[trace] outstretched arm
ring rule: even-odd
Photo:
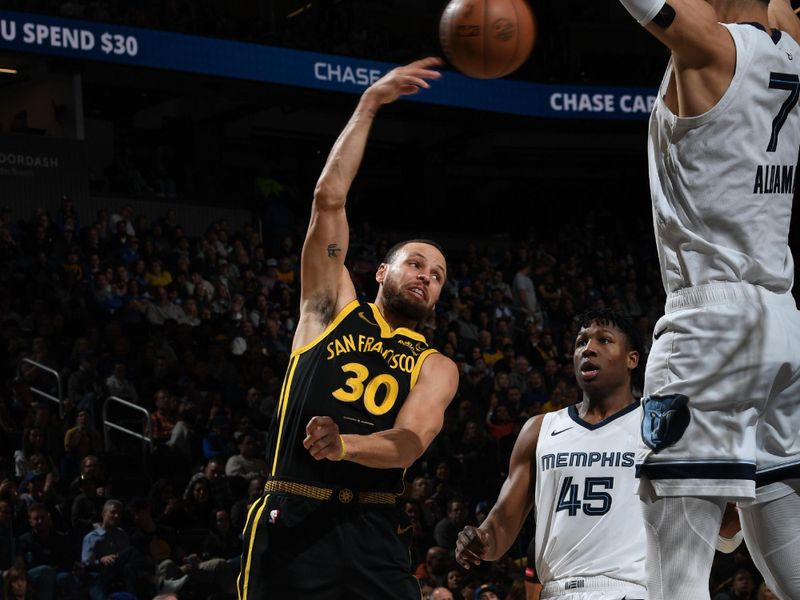
[[[334,145],[316,186],[309,225],[301,256],[301,295],[300,302],[301,316],[294,342],[294,348],[304,345],[317,337],[339,311],[355,298],[355,291],[344,264],[349,238],[349,230],[345,210],[347,195],[361,163],[372,123],[381,105],[393,102],[401,96],[413,94],[430,85],[425,80],[439,78],[439,73],[431,69],[442,63],[438,58],[428,58],[392,70],[365,91],[355,111]]]
[[[624,7],[655,37],[672,50],[677,82],[677,100],[680,116],[694,116],[704,113],[715,105],[726,91],[733,77],[736,61],[735,45],[727,29],[719,23],[719,18],[713,7],[704,0],[621,0]],[[743,20],[766,20],[766,11],[761,15],[756,9]]]
[[[468,569],[473,565],[478,566],[482,560],[494,561],[505,554],[519,534],[523,523],[534,504],[534,491],[536,467],[536,450],[544,416],[539,415],[529,420],[523,428],[514,446],[510,461],[509,474],[503,485],[497,502],[483,523],[479,528],[468,526],[459,534],[456,550],[456,560],[464,567]]]

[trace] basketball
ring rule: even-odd
[[[493,79],[508,75],[521,66],[529,56],[535,42],[536,32],[533,13],[525,0],[451,0],[442,14],[439,30],[441,46],[448,60],[456,69],[471,77],[483,79]]]

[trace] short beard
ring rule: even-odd
[[[388,285],[384,285],[383,290],[383,294],[388,311],[401,318],[415,321],[418,325],[428,319],[432,311],[427,306],[416,303],[404,297],[401,291],[398,287],[392,287]]]

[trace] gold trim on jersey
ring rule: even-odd
[[[303,497],[325,502],[330,501],[334,496],[335,489],[316,486],[297,482],[275,479],[266,482],[264,489],[266,493],[277,493]],[[395,504],[397,494],[383,491],[354,491],[348,488],[340,488],[336,497],[340,503],[347,504],[357,499],[358,504]]]
[[[345,318],[361,303],[356,299],[347,304],[326,328],[323,332],[312,341],[295,350],[292,350],[291,357],[294,357],[305,352],[315,346],[331,333],[342,321]]]
[[[253,548],[256,534],[256,529],[263,510],[266,505],[269,496],[267,495],[254,502],[249,510],[244,531],[248,531],[247,525],[249,524],[250,518],[260,501],[261,505],[258,509],[249,531],[249,543],[247,547],[247,558],[237,581],[237,592],[238,600],[248,600],[247,594],[249,583],[249,579]]]
[[[423,364],[427,357],[433,354],[439,352],[433,348],[429,348],[422,353],[418,358],[411,375],[410,385],[410,389],[413,389],[417,381],[421,371]]]
[[[291,385],[296,367],[299,361],[299,356],[292,355],[286,377],[284,380],[279,401],[279,425],[274,452],[274,457],[271,475],[274,476],[276,471],[286,411]]]
[[[405,327],[400,327],[394,330],[388,323],[378,307],[373,303],[368,303],[375,317],[376,321],[380,328],[382,337],[393,337],[399,334],[427,344],[427,341],[425,337],[419,333]]]

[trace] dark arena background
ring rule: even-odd
[[[440,52],[438,30],[442,0],[277,0],[273,1],[7,0],[0,2],[0,476],[0,564],[8,599],[14,577],[26,579],[29,599],[147,599],[168,591],[187,599],[233,598],[246,512],[263,488],[267,467],[263,456],[298,317],[299,259],[316,182],[330,149],[367,85],[394,66]],[[411,559],[424,593],[444,583],[456,597],[471,600],[478,585],[492,583],[501,598],[521,598],[532,520],[505,558],[476,572],[460,571],[450,559],[455,540],[438,534],[455,498],[462,501],[468,524],[483,518],[497,497],[515,438],[526,418],[579,400],[571,363],[578,312],[604,306],[626,310],[648,340],[664,302],[653,233],[646,158],[647,118],[669,55],[613,0],[530,0],[539,30],[531,58],[505,80],[473,81],[446,67],[433,89],[381,109],[348,202],[351,242],[347,262],[361,299],[375,297],[374,271],[391,243],[409,237],[435,238],[447,251],[450,273],[435,317],[423,331],[434,346],[458,362],[462,378],[441,435],[409,471],[402,503],[415,524]],[[102,569],[81,559],[108,499],[120,500],[118,525],[131,538],[122,569],[98,592]],[[739,567],[748,571],[754,596],[761,579],[743,544],[735,554],[718,556],[710,583],[712,594],[727,589]],[[515,300],[515,278],[524,269],[535,286],[541,311],[534,317]]]

